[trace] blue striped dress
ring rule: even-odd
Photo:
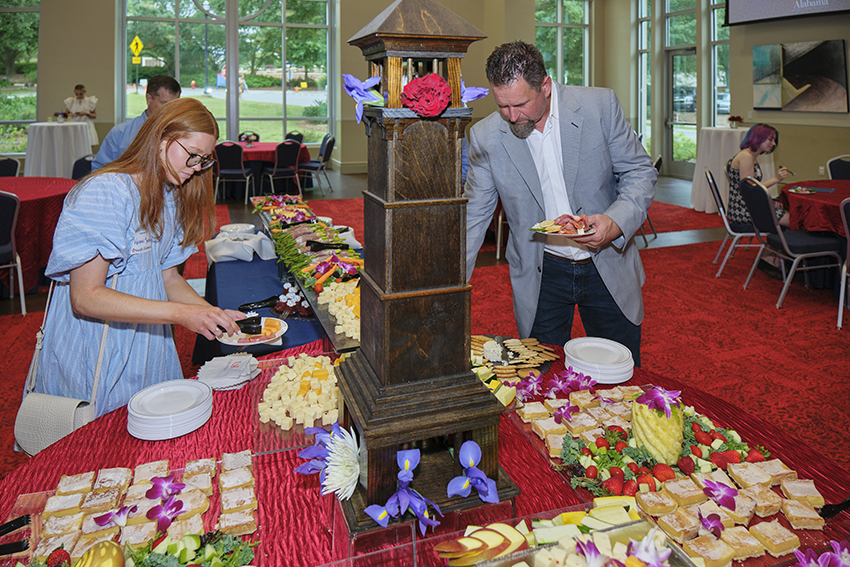
[[[99,255],[110,262],[106,284],[111,287],[113,275],[118,274],[117,291],[148,299],[167,301],[162,271],[180,264],[198,249],[194,245],[184,248],[179,243],[184,234],[176,219],[176,204],[172,192],[166,187],[161,238],[155,239],[139,228],[140,194],[130,175],[110,173],[94,177],[72,191],[67,198],[55,231],[53,248],[45,274],[57,282],[49,308],[35,391],[88,400],[92,386],[104,321],[74,314],[70,304],[69,272]],[[109,322],[95,411],[98,416],[125,405],[135,393],[155,383],[183,378],[170,325]]]

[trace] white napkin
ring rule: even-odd
[[[273,241],[263,233],[252,234],[237,233],[239,235],[220,233],[214,239],[204,242],[209,265],[210,263],[236,260],[251,261],[255,252],[263,260],[276,259],[276,255]]]
[[[363,247],[361,243],[356,240],[353,229],[338,225],[334,225],[338,228],[349,228],[349,230],[338,235],[343,239],[343,241],[347,244],[353,249],[362,249]]]
[[[205,382],[214,390],[226,390],[239,389],[257,376],[261,371],[258,367],[258,362],[252,355],[245,353],[238,353],[232,355],[213,358],[200,368],[197,375],[199,380]]]

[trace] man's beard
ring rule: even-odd
[[[536,127],[536,122],[532,120],[523,120],[525,121],[509,122],[511,132],[517,137],[521,139],[525,139],[529,137]]]

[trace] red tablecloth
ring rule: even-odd
[[[220,457],[222,452],[234,452],[250,448],[254,450],[254,470],[259,501],[257,563],[266,566],[312,566],[344,558],[349,548],[347,534],[335,509],[333,497],[320,497],[318,475],[304,476],[292,472],[302,461],[295,450],[281,451],[286,446],[297,445],[300,439],[283,439],[271,430],[258,427],[254,397],[260,388],[248,386],[239,391],[215,392],[212,418],[200,429],[181,438],[156,442],[140,441],[126,432],[127,411],[124,407],[103,416],[50,447],[0,481],[0,518],[7,518],[19,495],[54,489],[63,474],[75,474],[104,467],[127,466],[168,458],[172,469],[181,468],[187,460],[208,457]],[[818,452],[804,445],[799,439],[750,414],[708,394],[638,368],[631,383],[648,384],[682,390],[682,398],[721,425],[737,429],[748,442],[765,446],[803,477],[813,479],[828,503],[847,498],[846,473]],[[503,415],[500,427],[500,463],[522,492],[516,499],[516,515],[527,515],[587,502],[590,494],[570,489],[568,479],[553,469],[507,415]],[[807,548],[829,539],[845,540],[850,536],[850,512],[844,512],[828,522],[824,532],[798,533]],[[444,565],[430,549],[441,536],[460,527],[457,522],[445,517],[434,538],[417,542],[413,550],[422,565]],[[368,536],[354,545],[385,547],[408,543],[404,537],[395,538],[392,543],[377,543]],[[746,567],[774,565],[790,558],[786,555],[780,560],[769,557],[751,560]],[[318,341],[277,355],[288,355],[300,352],[317,353],[321,347]],[[218,504],[215,496],[205,519],[207,529],[213,523]],[[386,556],[363,565],[410,564],[403,558],[388,564]],[[553,372],[563,371],[563,358],[553,363]],[[411,550],[398,548],[399,558]],[[497,512],[504,515],[505,505]]]
[[[15,234],[16,246],[22,262],[24,287],[27,291],[37,284],[39,271],[46,266],[52,249],[54,231],[63,207],[64,198],[77,181],[71,179],[40,177],[0,177],[0,190],[16,194],[21,202]],[[8,285],[8,271],[3,270],[2,281]]]
[[[275,150],[278,144],[274,142],[255,142],[252,147],[247,147],[247,142],[238,142],[243,148],[243,161],[260,161],[275,162]],[[302,144],[299,152],[298,163],[309,162],[311,158],[307,146]]]
[[[781,191],[782,201],[788,209],[790,214],[790,228],[795,230],[822,231],[830,231],[846,236],[841,219],[839,206],[842,201],[850,196],[850,180],[813,180],[786,184]],[[832,193],[819,192],[808,194],[799,194],[789,192],[793,187],[803,187],[832,188],[836,190]]]

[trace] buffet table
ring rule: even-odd
[[[725,174],[726,163],[740,151],[740,144],[748,132],[748,128],[710,127],[700,128],[697,147],[697,154],[692,187],[691,206],[695,210],[710,213],[718,213],[716,205],[704,173],[706,166],[711,171],[715,178],[724,205],[728,205],[728,195],[729,189]],[[769,179],[774,176],[774,161],[771,154],[759,156],[759,163],[765,179]]]
[[[780,192],[783,205],[789,210],[790,218],[790,228],[795,230],[824,231],[833,232],[846,237],[840,211],[840,203],[845,199],[850,197],[850,180],[813,180],[785,184]],[[834,192],[817,192],[806,194],[791,192],[796,187],[809,188],[831,188]]]
[[[303,461],[294,449],[312,442],[300,434],[283,433],[258,422],[256,402],[273,369],[269,369],[242,390],[215,392],[212,418],[198,430],[177,439],[153,442],[135,439],[127,433],[127,407],[108,413],[49,447],[0,481],[1,517],[8,517],[19,495],[52,490],[63,474],[73,474],[114,466],[130,467],[155,460],[169,459],[171,469],[180,469],[187,460],[220,456],[224,452],[237,452],[251,447],[254,452],[254,469],[259,503],[257,532],[251,537],[259,541],[255,566],[316,566],[379,548],[394,559],[379,554],[363,565],[413,564],[406,559],[414,553],[420,565],[445,565],[430,548],[478,515],[491,522],[579,505],[590,500],[589,492],[570,489],[567,475],[555,471],[506,414],[502,416],[499,429],[500,464],[521,490],[514,513],[509,505],[495,505],[472,510],[463,518],[447,514],[433,536],[430,531],[424,540],[407,524],[392,528],[389,537],[382,529],[351,541],[341,522],[333,497],[321,497],[318,475],[304,476],[293,472]],[[630,384],[651,384],[682,391],[682,399],[721,424],[735,429],[752,445],[762,445],[805,478],[813,479],[829,504],[847,498],[846,473],[821,454],[767,422],[706,393],[671,379],[637,368]],[[850,538],[850,510],[828,520],[822,532],[800,533],[805,547],[826,548],[822,541]],[[313,342],[275,356],[279,358],[303,352],[315,354],[321,351],[321,342]],[[794,557],[786,555],[779,560],[768,556],[752,560],[752,566],[778,565]],[[207,529],[214,523],[218,502],[213,502],[204,522]],[[552,364],[552,372],[563,371],[563,350],[555,349],[560,358]]]
[[[88,124],[84,122],[46,123],[34,123],[29,126],[28,133],[24,177],[58,177],[71,178],[74,162],[78,159],[92,153]]]
[[[63,207],[64,199],[76,182],[70,179],[41,177],[0,177],[0,190],[16,194],[21,201],[15,233],[16,246],[22,262],[24,289],[29,290],[37,285],[40,271],[47,265],[52,248],[54,231]],[[4,283],[8,284],[8,270],[3,270],[1,276]]]

